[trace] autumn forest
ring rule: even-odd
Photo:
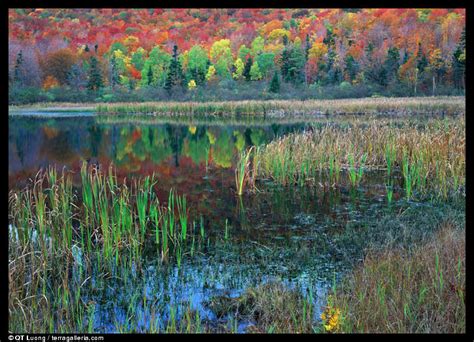
[[[197,100],[297,98],[330,98],[375,96],[460,95],[465,89],[465,10],[461,9],[156,9],[10,9],[9,14],[9,67],[10,103],[23,103],[47,101],[93,101],[104,102],[173,99]]]

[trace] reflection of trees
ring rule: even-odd
[[[233,134],[235,138],[235,146],[239,152],[243,150],[246,144],[245,143],[245,138],[243,134],[240,131],[236,130],[233,133]]]
[[[252,129],[250,136],[251,141],[254,146],[259,146],[267,141],[265,131],[262,129]]]
[[[179,165],[179,156],[180,156],[183,143],[183,138],[186,134],[187,130],[185,126],[179,126],[168,124],[165,125],[165,126],[170,138],[171,145],[171,149],[174,156],[175,164],[176,167],[180,166]]]
[[[173,144],[170,142],[168,129],[161,126],[159,127],[143,126],[139,128],[134,126],[121,127],[119,138],[116,144],[116,154],[115,163],[118,165],[125,165],[135,160],[144,161],[149,157],[154,163],[159,164],[166,159],[173,153],[172,148]]]
[[[210,143],[207,135],[206,134],[206,128],[201,126],[198,128],[192,125],[189,129],[191,136],[186,139],[184,144],[183,151],[184,155],[190,157],[195,164],[199,164],[203,163],[207,160],[208,156],[208,152],[210,147]],[[191,128],[195,128],[192,131]]]
[[[151,148],[150,155],[151,159],[154,163],[159,164],[170,156],[172,152],[171,147],[169,143],[169,139],[168,132],[164,128],[160,126],[161,127],[154,127],[151,130],[151,142],[150,140]]]
[[[132,152],[132,148],[133,142],[131,139],[132,134],[131,133],[131,127],[121,127],[119,138],[117,144],[117,152],[115,161],[117,165],[121,165],[125,164],[130,161],[128,155]]]
[[[102,141],[104,133],[104,129],[101,127],[96,125],[92,125],[94,126],[91,126],[87,129],[89,133],[90,139],[89,145],[90,145],[91,156],[94,157],[98,157],[98,155],[99,147]]]
[[[229,130],[224,128],[220,132],[213,146],[212,153],[215,164],[219,166],[224,168],[228,168],[232,166],[232,159],[234,151],[234,145],[232,139],[232,135]]]
[[[45,148],[46,155],[52,157],[51,159],[62,162],[70,161],[73,157],[73,151],[70,142],[72,132],[68,130],[58,131],[52,138],[48,138],[45,134],[45,141],[42,147]]]

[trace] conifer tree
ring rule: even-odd
[[[246,61],[243,73],[243,75],[246,81],[250,81],[251,79],[251,73],[250,73],[253,62],[252,57],[248,57]]]
[[[88,85],[88,89],[93,90],[97,90],[103,87],[103,81],[101,72],[97,58],[95,56],[91,56],[90,61],[89,78]]]
[[[277,71],[275,71],[272,79],[270,85],[269,91],[275,93],[279,93],[280,91],[280,82],[278,76]]]
[[[17,56],[14,72],[14,83],[18,85],[20,85],[22,82],[21,74],[21,70],[23,63],[23,55],[22,50],[20,50]]]

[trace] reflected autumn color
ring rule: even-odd
[[[233,125],[203,124],[195,125],[175,123],[154,124],[108,123],[99,123],[92,117],[46,119],[11,117],[10,121],[9,134],[9,176],[10,188],[21,187],[42,168],[52,165],[60,169],[65,168],[78,174],[83,161],[106,169],[113,164],[119,179],[155,174],[158,180],[157,191],[164,199],[171,186],[179,192],[188,194],[190,202],[197,203],[200,210],[208,211],[205,206],[212,203],[211,207],[219,206],[217,196],[227,202],[233,197],[234,177],[234,167],[238,153],[249,146],[265,144],[278,137],[296,131],[301,131],[308,126],[304,123],[256,125]],[[209,214],[218,216],[215,211],[210,210]],[[75,177],[76,185],[80,178]]]

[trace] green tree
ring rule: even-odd
[[[145,62],[146,51],[141,47],[140,47],[132,54],[131,61],[131,62],[135,68],[139,71],[140,71],[143,69]]]
[[[291,68],[290,59],[291,52],[286,43],[285,47],[282,52],[281,59],[281,69],[282,77],[284,82],[288,82],[291,80],[290,71]]]
[[[158,46],[156,46],[150,51],[148,59],[145,60],[144,66],[141,72],[142,76],[142,85],[145,86],[150,85],[158,87],[163,87],[165,84],[172,57]],[[153,79],[149,82],[148,75],[152,75]],[[151,74],[149,71],[150,67],[152,70]]]
[[[263,77],[267,79],[271,75],[271,71],[274,69],[275,59],[275,54],[271,52],[266,52],[262,53],[256,57],[256,62],[257,62],[262,73]]]
[[[199,45],[195,45],[190,49],[188,53],[188,58],[187,73],[189,79],[194,79],[198,85],[204,84],[205,80],[206,73],[208,69],[208,64],[209,60],[207,56],[207,52]]]
[[[251,45],[251,53],[254,58],[263,52],[264,46],[264,40],[262,37],[258,36],[253,40],[253,41]]]
[[[238,51],[238,58],[239,58],[243,61],[247,59],[247,57],[251,54],[251,50],[244,44],[245,45],[241,45]]]
[[[250,71],[250,79],[253,81],[261,80],[262,78],[262,74],[259,67],[258,62],[256,62],[252,64]]]
[[[147,86],[151,86],[151,85],[153,81],[153,70],[151,66],[151,65],[148,66],[147,79],[145,81],[147,85]]]
[[[393,82],[397,80],[398,72],[398,70],[400,66],[400,61],[399,63],[400,58],[399,49],[395,47],[390,47],[387,52],[387,56],[384,62],[383,69],[384,67],[386,79],[385,85]]]
[[[289,71],[290,77],[295,84],[304,83],[304,67],[306,62],[304,52],[300,44],[299,46],[295,47],[291,50],[290,59],[290,66]]]
[[[269,91],[275,93],[279,93],[280,91],[280,83],[278,75],[276,69],[275,71],[270,84]]]
[[[23,85],[23,79],[21,76],[21,69],[22,71],[24,61],[23,56],[22,50],[20,50],[17,56],[14,69],[14,81],[15,85]]]
[[[245,67],[243,62],[242,59],[238,58],[237,59],[234,64],[234,68],[235,70],[233,73],[233,77],[235,80],[239,80],[242,78],[244,70]]]
[[[173,50],[173,57],[171,61],[167,77],[164,88],[170,93],[176,88],[184,89],[186,86],[186,80],[184,76],[178,54],[178,49],[176,45],[174,45]]]
[[[118,83],[119,85],[119,71],[118,71],[116,59],[114,54],[112,54],[112,56],[110,60],[110,66],[109,71],[110,69],[109,76],[109,83],[113,90]]]
[[[355,80],[358,72],[359,72],[359,64],[354,58],[352,55],[347,55],[345,61],[345,71],[349,78],[351,82]],[[398,69],[394,71],[397,72]]]
[[[244,76],[246,81],[250,81],[251,79],[251,70],[253,62],[252,57],[248,57],[246,61],[243,73],[243,77]]]
[[[465,88],[465,64],[466,56],[465,33],[465,28],[464,28],[461,35],[460,40],[453,54],[452,59],[454,82],[457,87]]]
[[[217,74],[222,78],[227,78],[227,79],[232,77],[230,70],[233,63],[233,59],[230,46],[230,39],[221,39],[213,44],[211,47],[210,54],[211,59],[216,69]]]
[[[102,72],[97,59],[95,56],[91,56],[90,60],[89,77],[87,88],[90,90],[96,91],[103,87],[103,83]]]
[[[128,50],[126,46],[120,42],[115,42],[110,46],[109,50],[109,54],[112,54],[114,51],[119,50],[125,55],[129,54],[128,53]],[[86,45],[85,51],[88,52],[89,50],[88,46]]]

